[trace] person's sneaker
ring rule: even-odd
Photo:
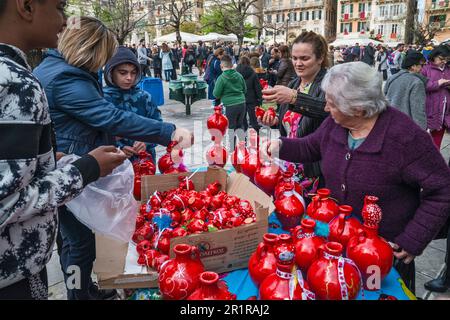
[[[118,296],[117,291],[114,289],[109,289],[103,290],[99,289],[97,285],[93,284],[90,288],[89,291],[89,295],[90,293],[91,300],[115,300]]]

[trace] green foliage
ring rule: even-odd
[[[254,38],[257,33],[257,29],[249,23],[243,22],[244,18],[238,15],[232,9],[228,8],[223,9],[213,8],[210,12],[203,15],[201,19],[201,30],[203,34],[214,32],[222,34],[227,34],[231,33],[235,34],[239,37],[242,30],[243,32],[243,37],[247,37]],[[244,28],[241,30],[243,24]]]
[[[200,25],[194,22],[186,21],[181,24],[180,31],[195,34],[199,34],[200,32]]]

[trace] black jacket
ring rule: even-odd
[[[280,60],[280,63],[278,68],[277,79],[276,85],[279,85],[288,86],[291,82],[296,76],[295,70],[291,60],[284,58]]]
[[[246,65],[239,64],[235,70],[240,73],[243,77],[246,83],[247,88],[246,99],[246,105],[260,106],[262,103],[262,89],[258,77],[256,73],[250,66]]]
[[[308,94],[299,93],[296,104],[292,105],[285,104],[281,105],[278,112],[279,122],[279,128],[281,136],[287,137],[287,133],[282,123],[284,116],[288,110],[300,113],[302,115],[297,132],[297,137],[304,137],[312,133],[318,129],[322,123],[329,115],[324,109],[326,104],[325,98],[325,94],[321,89],[321,83],[327,71],[326,69],[322,69],[318,74],[312,84]],[[320,184],[323,185],[323,178],[321,175],[320,162],[304,164],[305,174],[309,177],[315,177],[320,176],[321,180]],[[301,79],[298,77],[288,85],[289,88],[298,89]]]

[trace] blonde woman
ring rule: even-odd
[[[50,50],[46,59],[33,71],[43,85],[48,98],[51,117],[56,131],[57,151],[69,154],[84,155],[98,146],[115,144],[115,136],[130,138],[138,141],[158,143],[165,146],[172,140],[184,141],[186,146],[192,142],[192,135],[184,129],[175,129],[175,125],[141,117],[131,112],[120,110],[103,98],[102,89],[98,82],[97,73],[114,54],[118,45],[114,34],[98,19],[87,17],[80,17],[79,28],[66,28],[59,38],[58,50]],[[78,221],[66,207],[61,207],[59,212],[60,224],[60,240],[58,244],[61,264],[67,281],[69,266],[79,266],[81,273],[81,289],[67,289],[67,299],[103,299],[112,297],[115,292],[102,292],[93,284],[90,276],[95,258],[95,240],[92,231]],[[69,19],[67,25],[73,25]],[[99,168],[92,168],[93,172]]]

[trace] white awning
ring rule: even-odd
[[[202,37],[194,34],[184,32],[180,32],[181,40],[183,42],[191,43],[198,42],[200,39]],[[177,41],[176,36],[176,32],[175,32],[157,38],[154,40],[158,43],[167,42],[175,42]]]

